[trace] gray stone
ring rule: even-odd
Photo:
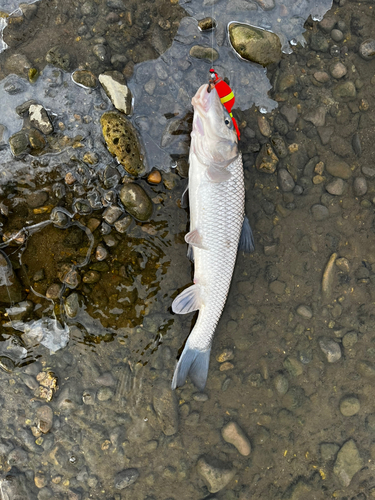
[[[142,221],[146,221],[151,217],[153,209],[153,205],[151,199],[143,188],[139,185],[135,183],[126,183],[120,192],[120,199],[128,213],[138,220]]]
[[[353,188],[354,194],[357,196],[362,196],[366,194],[368,188],[366,179],[363,177],[357,177],[354,179]]]
[[[335,42],[339,42],[343,40],[344,36],[341,30],[337,29],[333,29],[331,32],[331,37]]]
[[[311,319],[313,315],[313,313],[310,307],[306,305],[299,305],[296,311],[299,316],[307,320]]]
[[[341,414],[348,417],[348,416],[352,416],[358,413],[360,409],[360,404],[359,399],[353,396],[349,396],[343,398],[340,403],[340,410]]]
[[[339,344],[333,340],[328,338],[320,338],[319,341],[319,345],[326,357],[328,362],[331,363],[337,362],[341,357],[341,349]]]
[[[131,224],[132,220],[133,219],[129,216],[126,216],[121,219],[116,221],[114,224],[115,229],[120,233],[125,233]]]
[[[294,125],[296,121],[298,116],[298,112],[296,107],[289,105],[285,105],[280,109],[280,113],[285,117],[289,124],[290,125]]]
[[[52,48],[47,52],[46,57],[46,61],[51,64],[60,68],[66,71],[68,71],[70,66],[70,57],[68,53],[64,51],[61,47],[56,46]]]
[[[102,387],[98,390],[97,395],[97,397],[98,401],[104,402],[110,400],[114,395],[113,391],[109,388],[111,387]]]
[[[51,429],[53,424],[53,412],[51,408],[47,405],[42,405],[37,409],[36,414],[36,425],[38,429],[39,430],[44,434],[48,433]]]
[[[362,459],[359,454],[357,447],[353,439],[350,439],[342,446],[338,453],[334,466],[334,472],[337,476],[342,486],[348,487],[354,475],[363,467],[364,463]]]
[[[42,190],[38,190],[40,191],[35,191],[31,193],[26,196],[26,201],[27,205],[31,208],[37,208],[43,206],[47,201],[49,197],[47,192]]]
[[[122,209],[116,206],[111,206],[106,209],[103,214],[103,219],[109,224],[114,224],[119,218],[123,213]]]
[[[319,127],[318,129],[318,133],[322,143],[324,145],[328,144],[334,131],[334,127],[332,126],[329,126],[325,127]]]
[[[96,88],[97,84],[97,80],[95,75],[91,72],[87,70],[77,70],[73,72],[72,76],[72,80],[78,85],[87,88]]]
[[[361,169],[363,174],[367,177],[371,179],[371,178],[375,177],[375,169],[374,167],[366,166],[362,166]]]
[[[358,335],[356,331],[350,331],[345,334],[342,339],[342,343],[345,349],[349,349],[351,348],[357,343],[358,339]]]
[[[289,356],[284,360],[283,364],[284,368],[288,371],[291,376],[296,377],[300,376],[303,372],[303,366],[296,358]]]
[[[287,393],[289,387],[289,383],[287,378],[283,375],[281,374],[277,374],[273,381],[274,383],[275,388],[278,393],[278,394],[283,395]]]
[[[136,482],[140,475],[138,469],[134,468],[130,468],[122,471],[116,474],[114,481],[114,487],[117,489],[121,490],[126,488]]]
[[[355,84],[351,81],[347,81],[339,84],[334,88],[333,92],[333,96],[337,99],[351,100],[351,99],[355,98],[357,94]]]
[[[295,186],[295,183],[292,177],[289,172],[285,169],[279,169],[278,172],[278,182],[281,190],[285,192],[289,192],[293,190]]]
[[[325,186],[325,187],[328,192],[329,193],[333,195],[340,196],[343,194],[346,186],[346,183],[340,178],[336,178],[331,182]]]
[[[233,47],[240,56],[250,61],[260,64],[265,67],[271,64],[279,62],[281,58],[281,45],[279,37],[273,33],[265,30],[262,30],[252,26],[243,24],[231,23],[229,29],[230,40]]]
[[[219,56],[218,52],[214,49],[210,47],[197,45],[193,45],[195,46],[191,47],[190,52],[189,51],[190,56],[198,59],[202,59],[212,62],[210,61],[215,61],[217,60]]]
[[[334,459],[336,454],[339,450],[339,446],[333,443],[322,443],[320,446],[320,452],[323,460],[325,461],[329,461]]]
[[[320,32],[316,32],[311,35],[310,44],[311,49],[317,51],[323,52],[327,52],[329,47],[328,41],[327,40],[325,36]]]
[[[29,145],[28,134],[24,131],[22,130],[12,135],[9,139],[9,144],[12,152],[14,156],[18,156],[22,154],[27,153],[29,149]]]
[[[347,69],[345,65],[340,62],[335,62],[330,68],[330,72],[333,77],[337,79],[339,79],[341,78],[347,74]]]
[[[330,160],[332,161],[328,161],[326,165],[326,169],[329,174],[342,179],[346,180],[350,178],[352,174],[352,172],[349,165],[345,162],[340,160]]]
[[[232,480],[234,476],[236,471],[231,467],[229,467],[222,463],[216,460],[212,460],[208,461],[207,459],[202,457],[198,460],[197,464],[197,468],[198,472],[202,477],[207,485],[208,489],[210,493],[215,493],[221,490]]]
[[[323,106],[321,106],[317,108],[308,112],[304,117],[305,121],[309,121],[312,123],[317,127],[321,127],[325,125],[326,108]]]
[[[360,45],[359,49],[359,53],[362,58],[369,61],[370,60],[375,56],[375,40],[373,39],[368,39],[364,41]]]

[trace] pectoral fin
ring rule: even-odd
[[[185,241],[190,245],[200,248],[204,248],[202,244],[202,239],[197,229],[191,231],[185,235]]]
[[[211,182],[218,183],[222,182],[227,181],[231,178],[232,174],[227,170],[224,168],[217,168],[213,166],[210,166],[207,170],[206,172],[207,176]]]
[[[250,253],[254,251],[254,239],[248,218],[245,215],[240,238],[238,248],[239,251],[243,251],[247,253]]]
[[[200,293],[200,289],[199,285],[195,284],[186,289],[177,296],[174,300],[172,304],[172,311],[177,314],[187,314],[197,310],[201,307],[202,303]]]

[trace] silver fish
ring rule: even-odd
[[[198,319],[189,336],[175,370],[172,383],[172,390],[184,384],[188,375],[196,386],[202,390],[205,386],[207,378],[212,340],[226,301],[233,273],[238,248],[248,251],[253,251],[253,238],[248,220],[244,213],[245,194],[242,159],[239,153],[237,137],[231,118],[221,103],[216,90],[207,91],[209,85],[202,85],[192,100],[194,114],[189,161],[190,165],[188,186],[190,210],[190,232],[186,234],[185,240],[189,245],[189,253],[194,257],[194,284],[177,296],[172,305],[172,311],[183,315],[199,309]]]

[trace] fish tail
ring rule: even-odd
[[[206,384],[208,372],[211,348],[204,351],[202,351],[196,348],[192,348],[189,344],[189,338],[186,344],[175,369],[175,370],[172,382],[172,388],[173,390],[180,386],[184,385],[185,382],[188,375],[194,384],[199,390],[203,390]]]

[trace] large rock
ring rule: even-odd
[[[231,23],[229,30],[230,40],[232,45],[239,55],[245,59],[260,64],[265,67],[273,63],[278,63],[281,58],[281,45],[279,37],[274,33],[244,24]]]
[[[102,128],[103,135],[110,153],[114,155],[129,174],[136,176],[140,174],[144,171],[143,159],[140,152],[140,147],[135,130],[131,123],[123,116],[119,113],[115,112],[107,112],[102,115],[100,121]]]

